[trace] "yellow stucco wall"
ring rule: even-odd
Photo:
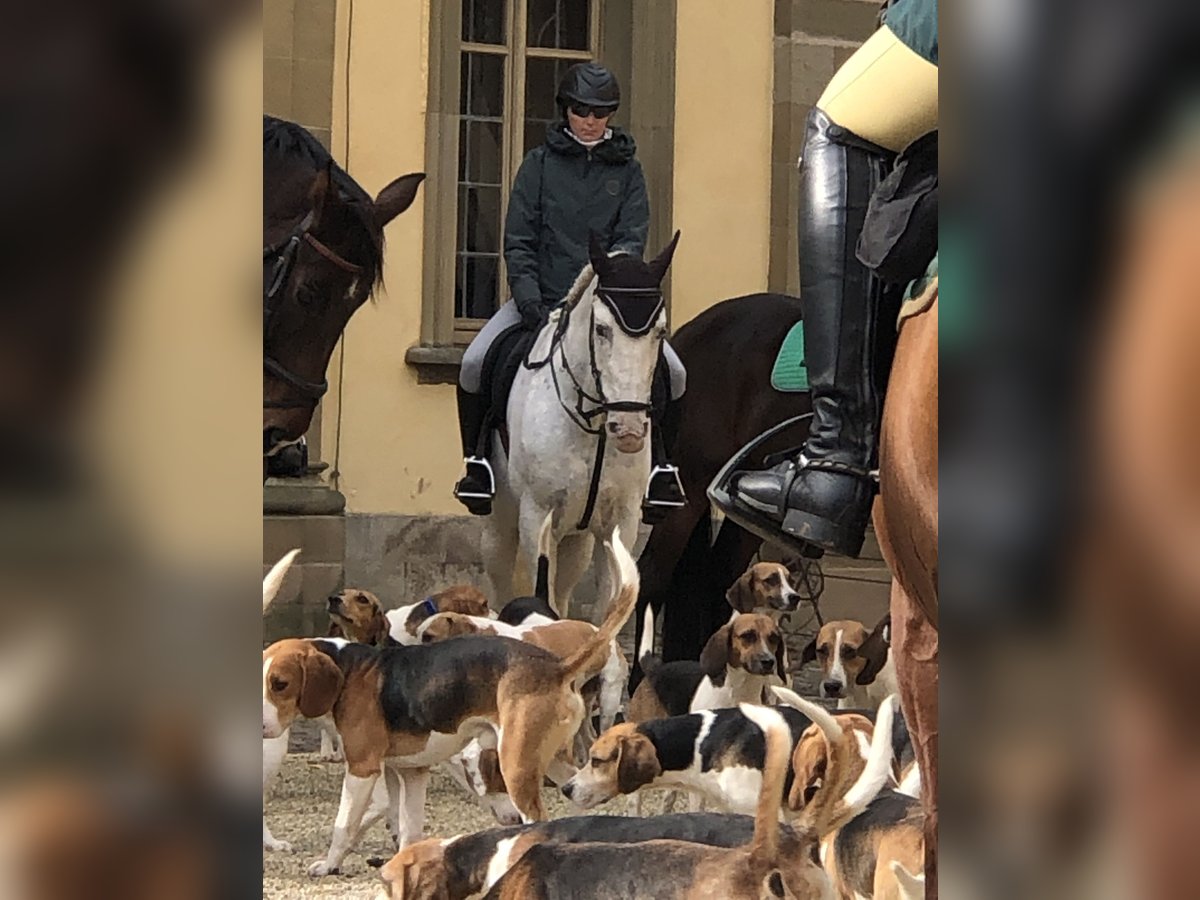
[[[672,317],[675,328],[720,299],[766,288],[768,275],[773,6],[770,0],[682,0],[678,2],[673,223],[684,235],[672,267]],[[404,364],[404,351],[419,340],[422,284],[423,199],[419,197],[413,207],[388,226],[384,291],[353,317],[329,370],[331,387],[322,417],[322,456],[337,467],[351,513],[443,514],[463,512],[450,493],[460,467],[453,386],[418,385],[415,371]],[[338,3],[331,142],[334,155],[371,194],[400,174],[424,168],[424,128],[427,97],[430,0],[342,0]]]
[[[675,328],[722,299],[767,289],[770,241],[770,197],[773,65],[773,3],[769,0],[678,0],[675,88],[675,155],[673,175],[673,224],[683,232],[672,268],[672,324]]]
[[[336,455],[341,476],[339,485],[352,512],[447,513],[462,510],[449,494],[459,466],[454,392],[451,386],[417,386],[416,373],[404,363],[404,351],[419,339],[422,289],[423,196],[419,195],[414,205],[386,228],[385,288],[353,317],[330,367],[331,388],[322,422],[323,457],[332,464]],[[400,174],[423,170],[428,67],[429,0],[344,0],[339,3],[334,75],[332,152],[372,195]]]

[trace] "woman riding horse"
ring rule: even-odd
[[[725,511],[733,520],[767,540],[779,540],[780,534],[852,557],[859,555],[872,505],[883,391],[895,338],[894,319],[880,322],[880,315],[895,315],[899,290],[885,285],[856,259],[855,251],[872,192],[898,152],[938,126],[937,0],[901,0],[887,10],[883,25],[836,73],[809,116],[801,159],[800,275],[804,317],[805,358],[814,412],[807,440],[798,454],[768,470],[735,472],[729,482],[730,505]]]
[[[483,383],[485,359],[497,338],[518,327],[537,333],[545,323],[551,308],[565,297],[589,257],[589,235],[596,234],[607,252],[642,256],[648,232],[649,212],[644,178],[632,136],[608,123],[620,104],[619,84],[611,71],[595,62],[572,65],[560,82],[556,97],[563,118],[549,125],[544,143],[527,154],[515,178],[505,225],[504,254],[512,296],[485,325],[464,354],[459,378],[458,409],[466,472],[454,489],[455,496],[475,515],[490,515],[496,482],[486,455],[483,430],[489,418],[491,398]],[[667,461],[661,423],[670,416],[667,407],[684,393],[685,369],[665,342],[655,379],[652,438],[652,468],[643,503],[643,519],[652,524],[685,499],[676,468]]]

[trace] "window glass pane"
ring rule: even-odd
[[[501,198],[500,187],[482,188],[459,186],[460,233],[457,245],[462,251],[498,253],[500,249],[501,224],[500,219]]]
[[[497,308],[498,255],[460,255],[456,274],[455,297],[455,316],[462,318],[489,318]]]
[[[462,40],[466,42],[497,44],[505,44],[505,0],[462,0]]]
[[[459,143],[459,181],[475,184],[501,185],[502,153],[503,149],[502,142],[503,128],[501,123],[464,118],[460,126]]]
[[[589,48],[589,0],[528,0],[527,25],[527,44],[532,47],[584,50]]]
[[[555,99],[558,84],[564,74],[578,60],[539,58],[529,57],[526,63],[525,123],[524,152],[528,152],[544,141],[547,123],[558,120],[562,117]]]
[[[460,75],[460,113],[465,116],[500,118],[503,114],[504,86],[504,57],[495,53],[462,53]]]

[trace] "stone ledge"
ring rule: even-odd
[[[263,488],[263,511],[265,515],[340,515],[344,513],[346,501],[342,493],[323,483],[299,480],[269,479]]]
[[[405,363],[417,371],[419,384],[456,384],[465,348],[460,346],[413,345],[405,353]]]

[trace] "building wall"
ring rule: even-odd
[[[766,289],[768,280],[770,209],[770,163],[771,151],[773,6],[770,0],[751,0],[734,5],[722,0],[687,0],[679,3],[676,27],[674,203],[673,223],[683,234],[672,268],[672,325],[676,328],[720,300]]]
[[[326,147],[330,147],[334,48],[334,23],[337,0],[264,0],[263,5],[263,74],[264,112],[297,122],[310,130]]]
[[[684,234],[671,273],[671,317],[675,328],[724,298],[766,289],[796,291],[794,227],[796,182],[794,165],[805,115],[829,77],[872,28],[876,0],[676,0],[633,0],[633,73],[658,85],[674,74],[674,102],[652,114],[650,101],[632,104],[636,122],[671,133],[647,146],[667,158],[654,163],[670,180],[669,207],[654,210],[659,235],[679,227]],[[312,558],[302,573],[304,601],[281,604],[270,633],[310,633],[321,626],[321,598],[342,581],[378,591],[387,604],[401,603],[456,580],[479,581],[480,521],[462,514],[450,491],[460,466],[453,386],[420,383],[404,354],[421,339],[425,188],[412,208],[388,226],[383,289],[352,318],[329,369],[330,392],[322,403],[317,448],[330,467],[323,477],[346,497],[346,516],[311,516],[306,531],[283,515],[265,548],[268,563],[299,542]],[[401,174],[424,169],[430,68],[430,17],[445,0],[264,0],[264,108],[308,126],[371,194]],[[862,618],[873,618],[886,604],[886,577],[875,563],[867,574],[831,572],[831,603],[863,606]]]
[[[796,218],[799,201],[797,162],[803,143],[805,118],[838,68],[873,31],[880,4],[875,0],[775,0],[773,53],[774,83],[772,124],[770,234],[770,290],[799,295]]]
[[[673,209],[663,212],[684,235],[672,269],[672,317],[675,328],[720,299],[767,288],[769,262],[773,4],[768,0],[740,3],[736,28],[730,28],[729,4],[718,0],[688,0],[677,5],[675,56],[676,91],[673,172]],[[417,384],[416,371],[404,364],[404,352],[420,338],[422,213],[420,202],[388,227],[385,285],[373,304],[356,313],[331,364],[331,390],[322,415],[324,458],[337,466],[333,476],[352,514],[454,515],[462,510],[450,495],[460,467],[453,386]],[[355,0],[351,22],[345,0],[339,5],[334,70],[332,151],[368,191],[375,192],[396,175],[422,168],[429,61],[429,0]],[[341,96],[348,76],[349,100]]]

